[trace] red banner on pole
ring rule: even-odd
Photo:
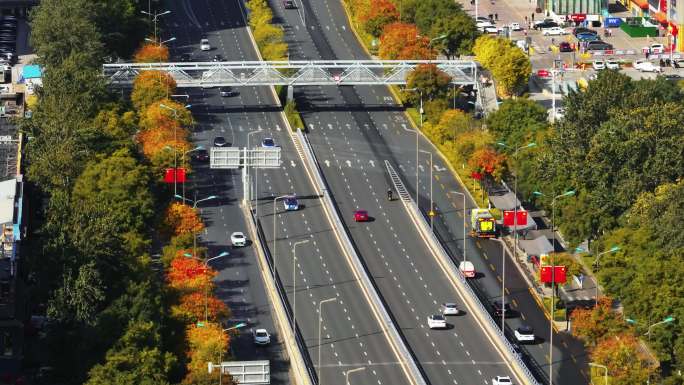
[[[481,180],[483,175],[481,173],[477,172],[472,172],[471,175],[472,178],[476,180]]]
[[[555,266],[553,270],[552,270],[551,266],[542,266],[540,269],[540,279],[542,283],[550,283],[555,279],[555,283],[564,284],[567,280],[567,266]]]
[[[503,216],[503,222],[504,226],[513,226],[517,224],[517,226],[526,226],[528,218],[528,212],[524,210],[517,211],[517,216],[517,221],[514,221],[514,214],[516,214],[516,211],[511,210],[509,211],[504,211]]]
[[[184,168],[168,168],[165,170],[164,181],[166,183],[181,183],[186,182],[186,172]]]

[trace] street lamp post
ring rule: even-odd
[[[604,385],[608,385],[608,368],[604,365],[598,364],[591,362],[590,361],[589,365],[593,367],[596,367],[604,369]]]
[[[231,255],[227,251],[223,251],[216,256],[202,261],[202,259],[188,253],[182,254],[186,257],[192,258],[203,262],[205,269],[207,269],[210,261]],[[205,323],[208,322],[208,289],[209,285],[206,285],[205,290]]]
[[[221,349],[219,356],[219,369],[220,367],[219,374],[219,384],[222,385],[223,370],[222,361],[222,353],[223,351]],[[223,333],[238,329],[243,327],[246,326],[246,323],[239,323],[231,327],[223,329]]]
[[[465,264],[466,260],[466,198],[465,194],[460,192],[454,191],[450,191],[451,193],[461,195],[463,199],[463,261]]]
[[[555,269],[554,258],[555,252],[551,254],[551,273],[552,271],[551,288],[552,293],[551,300],[551,305],[550,330],[550,334],[549,355],[550,359],[549,372],[549,381],[550,385],[553,385],[553,328],[555,304]],[[556,196],[552,200],[552,223],[553,247],[555,248],[556,239],[555,234],[555,203],[556,199],[575,195],[575,190],[571,190]]]
[[[158,44],[160,48],[163,44],[165,44],[176,40],[176,36],[171,38],[164,41],[158,41],[147,38],[145,38],[146,41],[151,42],[155,44]]]
[[[258,221],[258,168],[254,167],[255,175],[255,190],[254,194],[255,198],[255,216]],[[250,136],[254,134],[262,132],[264,130],[260,129],[255,131],[249,132],[247,135],[247,150],[249,153],[251,149],[250,146]],[[245,166],[247,167],[247,177],[249,181],[249,185],[251,189],[250,171],[249,166]],[[252,196],[251,191],[249,195],[250,202],[251,202]]]
[[[292,330],[293,336],[296,335],[296,276],[295,274],[296,270],[296,261],[297,263],[296,247],[299,245],[305,244],[310,241],[307,239],[295,242],[292,249],[293,255],[293,268],[292,272],[293,292],[293,309],[292,326]]]
[[[429,154],[430,158],[430,212],[429,210],[430,221],[431,231],[434,231],[433,220],[434,216],[434,212],[433,207],[434,209],[433,200],[433,154],[430,152],[422,150],[419,151],[426,154]]]
[[[357,368],[344,372],[345,374],[345,383],[346,385],[350,385],[349,378],[349,374],[357,372],[362,371],[366,369],[365,367],[360,367],[358,368]]]
[[[651,340],[651,335],[652,329],[656,326],[657,326],[670,323],[675,321],[675,317],[669,316],[664,319],[663,320],[650,325],[648,328],[647,332],[643,335],[648,335],[649,339],[649,345]]]
[[[287,195],[282,195],[274,198],[273,201],[273,237],[274,235],[273,244],[273,253],[272,270],[273,280],[275,284],[276,278],[276,267],[277,245],[276,220],[277,200],[283,199],[287,197]]]
[[[514,222],[513,226],[514,232],[514,245],[513,254],[515,259],[517,260],[518,234],[517,212],[518,210],[517,189],[518,181],[517,172],[514,175],[514,205],[515,203],[514,212]],[[536,142],[531,142],[526,145],[516,148],[513,156],[515,161],[517,161],[518,152],[521,150],[531,148],[536,146]],[[496,144],[505,148],[510,148],[503,142],[499,142]]]
[[[177,194],[173,196],[178,199],[181,199],[184,205],[186,201],[190,201],[194,202],[192,207],[194,211],[197,207],[197,204],[204,201],[215,199],[218,197],[214,195],[201,199],[197,200],[196,197],[196,190],[195,193],[195,199],[193,200],[184,197]],[[193,232],[193,255],[196,255],[196,232]]]
[[[322,349],[321,340],[321,330],[323,318],[322,311],[322,305],[326,303],[338,301],[336,297],[332,297],[325,300],[319,301],[318,310],[319,321],[318,324],[318,368],[319,366],[318,375],[318,384],[321,385],[323,381],[322,380],[322,376],[321,353]]]
[[[194,148],[183,153],[182,162],[182,166],[184,170],[185,168],[185,163],[187,155],[188,154],[195,151],[204,149],[204,147],[202,146],[198,146]],[[184,178],[182,184],[182,192],[183,202],[185,199],[185,179],[187,178]]]
[[[176,125],[174,125],[174,139],[173,143],[174,159],[174,195],[178,194],[177,193],[177,152]],[[174,114],[174,118],[177,123],[178,119],[177,114],[177,110],[164,104],[160,103],[158,107],[172,111]]]
[[[154,24],[154,39],[156,42],[157,38],[157,21],[159,17],[170,13],[172,12],[168,10],[160,13],[154,13],[148,12],[141,10],[141,14],[145,14],[151,17]]]

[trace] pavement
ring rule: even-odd
[[[415,355],[431,383],[437,384],[458,383],[473,384],[482,382],[488,384],[495,375],[511,375],[508,365],[466,308],[466,315],[448,319],[452,326],[447,330],[428,330],[425,317],[435,313],[442,302],[455,301],[462,305],[462,299],[420,240],[420,236],[400,203],[386,201],[386,192],[390,182],[383,163],[386,159],[401,170],[405,182],[411,182],[407,176],[415,175],[415,151],[415,133],[385,87],[300,87],[295,89],[295,96],[318,159],[355,244]],[[279,3],[275,3],[274,14],[283,24],[292,59],[347,59],[367,57],[349,27],[340,2],[304,2],[304,9],[286,10]],[[360,208],[368,210],[374,220],[364,223],[353,222],[352,212]],[[407,147],[406,138],[412,138],[413,147]],[[426,157],[422,155],[421,168]],[[422,140],[422,148],[428,148]]]
[[[193,135],[194,143],[209,147],[214,136],[224,136],[231,146],[247,146],[247,133],[256,133],[249,138],[251,147],[256,147],[266,137],[272,137],[282,149],[282,167],[278,169],[252,171],[258,196],[252,204],[267,238],[269,248],[274,257],[278,274],[286,290],[290,306],[295,309],[296,322],[317,372],[326,383],[343,384],[348,370],[363,366],[368,369],[353,374],[353,378],[365,383],[408,384],[398,358],[393,352],[379,323],[376,319],[343,255],[287,132],[287,127],[269,87],[245,87],[238,89],[239,96],[220,98],[216,89],[190,89],[177,91],[189,93],[194,116],[198,123]],[[265,350],[252,347],[249,333],[242,332],[233,350],[235,359],[271,359],[273,383],[289,383],[287,360],[275,328],[270,306],[266,299],[252,247],[232,249],[229,259],[220,260],[213,266],[220,270],[218,295],[234,310],[230,323],[247,321],[250,328],[265,327],[278,340]],[[242,15],[241,3],[237,1],[220,2],[175,0],[169,6],[175,16],[167,20],[168,32],[177,38],[173,53],[191,52],[195,61],[207,60],[219,53],[227,60],[257,60]],[[241,177],[238,171],[208,169],[201,165],[194,177],[199,198],[214,194],[222,198],[202,204],[202,212],[207,224],[207,232],[201,236],[202,244],[210,247],[210,256],[227,247],[230,232],[246,229],[238,205],[242,195]],[[302,208],[298,211],[285,212],[281,201],[277,201],[274,214],[273,197],[297,193]],[[318,337],[319,327],[318,308],[320,301],[335,297],[335,302],[323,304],[320,343]],[[215,49],[203,53],[199,51],[199,39],[206,36]],[[293,256],[294,242],[309,240],[297,248],[297,262]],[[274,246],[274,218],[276,235]]]

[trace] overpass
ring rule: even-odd
[[[129,86],[140,72],[148,70],[166,71],[176,80],[178,87],[255,86],[272,86],[276,85],[293,86],[327,85],[344,86],[369,85],[406,85],[407,76],[420,64],[433,64],[450,76],[452,85],[477,85],[477,67],[474,61],[443,60],[315,60],[313,61],[236,61],[161,63],[119,63],[103,65],[103,74],[112,85]]]

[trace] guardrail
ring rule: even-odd
[[[473,303],[477,305],[478,309],[481,313],[480,319],[487,321],[492,331],[491,336],[498,336],[500,344],[507,349],[506,353],[510,360],[511,364],[517,365],[519,374],[525,376],[526,384],[537,385],[537,381],[527,366],[517,354],[499,326],[496,323],[479,298],[468,284],[466,279],[459,269],[455,265],[440,241],[436,237],[412,197],[408,197],[408,200],[402,199],[403,204],[413,217],[421,220],[416,220],[416,224],[420,227],[421,232],[436,251],[435,255],[443,261],[442,266],[449,270],[449,273],[461,283],[460,287],[465,291],[465,295],[470,297]],[[389,161],[385,160],[386,168],[396,189],[405,188],[398,173],[393,168]]]
[[[312,360],[310,356],[299,327],[295,325],[295,333],[294,338],[301,353],[310,379],[313,384],[318,384],[318,377]],[[250,215],[250,219],[256,230],[258,240],[262,246],[263,253],[272,273],[273,265],[273,261],[272,256],[268,247],[267,241],[259,220],[255,217],[253,212],[249,209]],[[287,317],[290,329],[292,329],[293,316],[293,312],[288,300],[284,286],[276,268],[275,276],[276,278],[274,284],[280,300],[285,310]]]
[[[385,301],[379,293],[379,289],[370,277],[371,275],[365,263],[358,255],[356,248],[351,242],[349,231],[340,218],[340,213],[329,190],[321,169],[308,139],[299,129],[295,136],[300,143],[305,160],[311,167],[316,186],[322,196],[323,204],[331,214],[332,225],[337,232],[343,235],[340,239],[342,247],[351,258],[352,267],[359,273],[360,283],[371,298],[372,305],[377,311],[381,319],[382,325],[390,339],[394,342],[394,346],[399,350],[400,355],[399,359],[403,360],[416,385],[427,385],[426,376],[415,355],[410,349],[403,335],[399,330],[397,323],[392,314],[388,311],[388,307]]]

